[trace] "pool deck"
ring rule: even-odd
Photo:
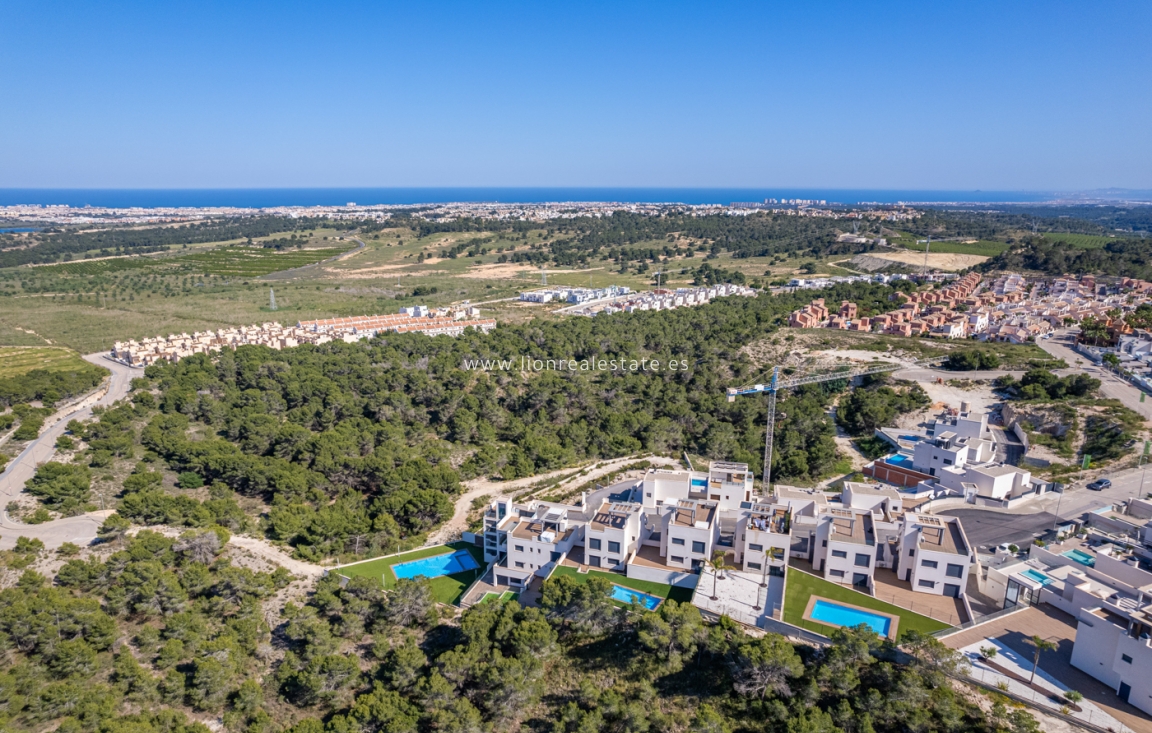
[[[830,605],[853,609],[867,615],[877,616],[889,619],[890,623],[886,637],[894,642],[897,638],[900,617],[895,615],[855,605],[841,601],[837,601],[812,594],[809,598],[802,618],[807,621],[828,626],[834,628],[843,628],[840,624],[831,623],[814,618],[811,615],[817,601],[822,601]]]

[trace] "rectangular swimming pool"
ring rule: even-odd
[[[911,464],[911,461],[908,457],[898,454],[887,457],[883,460],[890,465],[903,466],[906,464]]]
[[[868,612],[864,610],[841,605],[820,599],[814,602],[810,615],[811,619],[825,623],[845,627],[852,627],[864,624],[883,637],[888,636],[892,620],[887,616]]]
[[[1079,549],[1072,549],[1061,554],[1081,564],[1090,567],[1094,567],[1095,563],[1095,558],[1090,554]]]
[[[1021,575],[1041,584],[1046,586],[1054,582],[1052,578],[1034,569],[1029,569],[1022,572]]]
[[[398,579],[402,578],[409,579],[422,576],[430,579],[476,569],[480,566],[468,551],[463,549],[457,551],[393,565],[391,569]]]
[[[649,610],[655,609],[663,599],[659,597],[633,590],[613,583],[611,595],[612,599],[629,605],[635,601],[639,603]]]

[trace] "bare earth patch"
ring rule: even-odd
[[[937,269],[953,271],[965,269],[984,262],[990,258],[985,256],[964,254],[942,253],[929,253],[928,258],[929,266]],[[883,252],[877,251],[868,253],[869,257],[883,259],[911,266],[922,266],[924,262],[924,253],[912,251],[896,252]]]
[[[373,267],[348,270],[332,268],[322,268],[325,273],[332,275],[337,279],[375,279],[386,273],[401,270],[407,270],[402,273],[405,277],[418,276],[426,276],[436,274],[446,274],[446,271],[438,270],[408,270],[414,265],[408,264],[399,264],[395,265],[384,265]]]
[[[519,279],[525,276],[535,276],[540,270],[527,267],[521,263],[493,263],[474,266],[467,269],[460,277],[478,279]],[[605,268],[591,268],[587,269],[547,269],[548,274],[581,273],[601,270]]]

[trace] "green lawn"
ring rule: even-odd
[[[691,603],[693,589],[630,578],[620,574],[608,572],[592,570],[585,574],[578,573],[576,569],[568,566],[560,566],[553,571],[552,578],[564,575],[571,576],[581,583],[587,582],[590,577],[602,577],[615,584],[655,596],[673,600],[679,603]],[[625,604],[617,602],[617,605],[624,606]]]
[[[506,591],[499,594],[492,592],[485,593],[485,594],[476,605],[482,604],[498,600],[501,601],[518,601],[520,594],[512,591]]]
[[[827,636],[834,629],[828,625],[806,621],[803,617],[809,598],[813,595],[899,616],[900,620],[897,632],[902,636],[906,631],[913,630],[929,633],[950,627],[948,624],[933,619],[878,600],[870,596],[789,567],[787,573],[784,607],[784,622]]]
[[[362,576],[381,580],[385,588],[394,587],[397,580],[391,569],[393,565],[447,553],[466,548],[481,567],[475,570],[429,579],[436,600],[442,603],[454,605],[458,604],[464,592],[486,568],[482,548],[463,542],[455,542],[450,544],[424,548],[419,550],[339,568],[336,572],[347,577]]]

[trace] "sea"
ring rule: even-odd
[[[572,202],[671,203],[725,205],[737,202],[800,199],[847,205],[874,203],[1034,203],[1054,200],[1053,192],[1021,191],[733,188],[490,187],[430,187],[426,188],[246,188],[222,189],[0,189],[0,206],[31,205],[66,205],[72,207],[127,208],[222,207],[249,208],[269,208],[289,206],[410,205],[462,202],[527,203]]]

